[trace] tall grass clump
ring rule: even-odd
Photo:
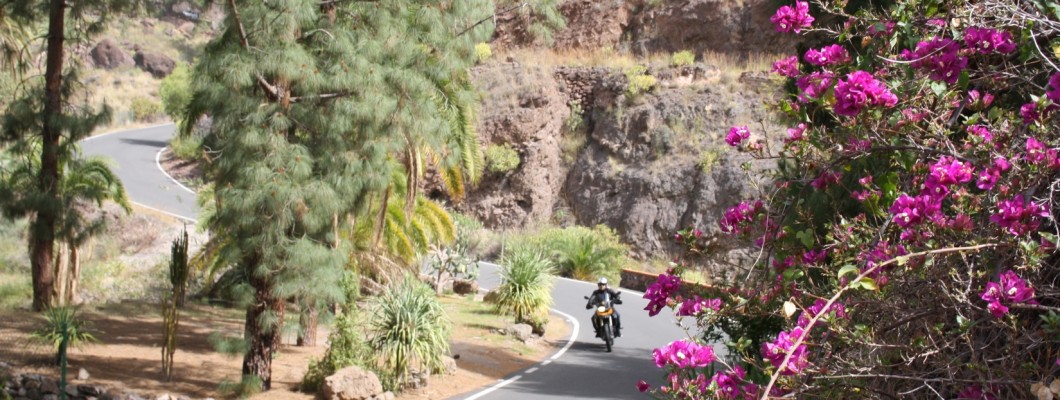
[[[398,390],[406,383],[413,368],[440,371],[443,367],[443,357],[449,353],[449,341],[452,329],[443,307],[430,287],[410,277],[371,301],[372,313],[368,320],[371,350],[377,355],[381,382],[386,390]]]
[[[620,270],[636,263],[626,255],[629,251],[628,246],[621,242],[619,236],[607,226],[599,225],[592,228],[581,226],[573,226],[562,228],[551,227],[509,238],[509,243],[516,243],[514,247],[542,252],[550,257],[559,275],[576,279],[593,281],[603,276],[616,283],[620,279]]]
[[[500,263],[501,285],[497,288],[496,306],[498,311],[515,316],[515,323],[525,323],[531,325],[535,333],[543,333],[549,309],[552,303],[551,289],[553,284],[552,274],[554,270],[552,261],[541,252],[529,249],[514,249],[503,256]]]
[[[694,64],[695,58],[695,54],[689,50],[686,50],[673,53],[671,57],[670,64],[675,67],[689,66]]]
[[[45,320],[41,326],[30,334],[30,339],[52,346],[56,352],[55,362],[57,366],[64,357],[69,347],[79,348],[84,345],[98,341],[88,330],[86,322],[78,316],[76,307],[51,307],[44,312]]]

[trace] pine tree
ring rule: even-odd
[[[489,25],[466,29],[493,10],[487,0],[399,0],[380,2],[350,2],[323,0],[281,0],[265,2],[228,0],[225,31],[208,45],[196,69],[195,90],[186,121],[193,121],[209,113],[214,121],[202,144],[209,158],[204,172],[213,186],[213,211],[203,219],[226,247],[220,253],[246,272],[255,295],[246,315],[246,337],[250,346],[243,363],[243,374],[257,376],[267,390],[271,384],[271,356],[278,344],[286,298],[335,300],[342,294],[338,282],[349,251],[338,243],[336,224],[365,207],[370,194],[386,188],[393,164],[387,160],[406,146],[409,135],[448,130],[450,120],[438,110],[436,82],[456,81],[474,61],[473,45],[489,35]]]
[[[69,103],[77,83],[76,63],[67,63],[65,52],[68,42],[78,43],[101,31],[109,15],[129,7],[130,0],[90,0],[71,2],[63,0],[27,0],[0,3],[0,13],[19,26],[29,26],[47,17],[47,33],[45,37],[45,68],[42,82],[32,77],[25,85],[32,88],[6,110],[3,119],[3,139],[13,152],[35,151],[34,184],[27,187],[14,188],[8,185],[1,189],[6,200],[3,205],[6,215],[31,215],[29,249],[33,280],[33,309],[41,310],[56,304],[60,292],[55,283],[56,240],[63,240],[63,225],[72,220],[67,218],[72,203],[64,202],[63,185],[64,167],[78,165],[72,162],[77,151],[77,141],[86,137],[98,126],[110,120],[110,110],[106,107],[98,112]]]

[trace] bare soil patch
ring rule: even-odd
[[[122,303],[83,309],[82,316],[101,343],[71,350],[69,357],[71,382],[108,386],[112,392],[130,391],[143,396],[156,396],[166,393],[196,398],[221,397],[218,387],[225,380],[238,381],[242,359],[217,353],[208,338],[216,331],[231,336],[239,336],[243,328],[243,313],[239,310],[193,304],[182,312],[174,368],[176,377],[172,383],[161,382],[161,318],[156,304]],[[495,332],[502,322],[484,323],[479,320],[455,322],[451,353],[457,356],[458,371],[448,376],[432,376],[428,387],[399,394],[398,399],[442,399],[484,387],[520,370],[527,368],[554,353],[568,337],[571,329],[561,317],[553,316],[546,337],[535,343],[526,344]],[[40,315],[24,311],[0,311],[0,361],[11,363],[17,370],[58,376],[58,368],[48,365],[53,356],[51,348],[31,341],[28,334],[42,321]],[[315,396],[295,391],[311,358],[320,358],[327,347],[295,347],[293,335],[288,335],[273,364],[273,390],[252,397],[256,399],[310,399]],[[77,381],[78,368],[85,368],[92,375],[88,381]],[[451,313],[459,312],[454,304],[462,299],[442,298]],[[482,305],[475,313],[488,306]]]

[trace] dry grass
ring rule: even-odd
[[[635,56],[627,52],[617,51],[609,47],[604,48],[555,51],[550,49],[532,48],[513,49],[503,54],[495,55],[497,59],[509,56],[522,64],[546,67],[569,66],[592,67],[607,67],[623,70],[640,65],[645,66],[664,67],[670,64],[672,55],[667,53],[657,53],[642,57]],[[737,77],[744,72],[769,70],[773,62],[780,58],[780,55],[768,53],[750,53],[743,55],[713,52],[697,54],[697,62],[710,66],[714,66],[725,72],[733,73]]]

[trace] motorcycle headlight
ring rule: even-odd
[[[602,313],[606,311],[606,307],[602,306],[598,306],[600,307],[597,307],[597,312],[598,312]]]

